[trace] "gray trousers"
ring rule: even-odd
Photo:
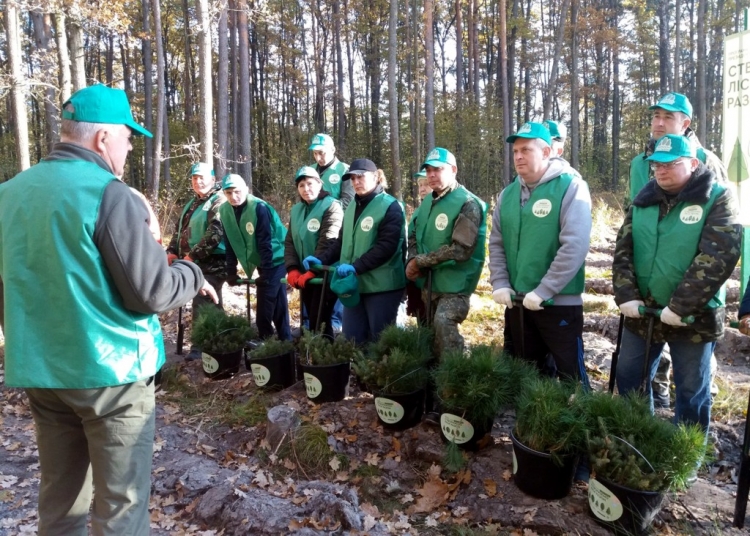
[[[91,509],[91,535],[144,536],[149,534],[149,504],[155,421],[154,383],[152,379],[119,386],[94,389],[26,389],[36,430],[41,472],[39,496],[39,536],[86,536],[88,514]]]

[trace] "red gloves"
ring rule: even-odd
[[[174,261],[179,259],[180,258],[176,255],[171,253],[168,253],[167,256],[168,265],[171,265]]]
[[[189,255],[187,255],[183,257],[183,260],[191,262],[195,262],[194,261]]]
[[[288,284],[295,288],[302,288],[298,284],[299,279],[302,275],[299,270],[293,269],[287,273],[287,280]]]
[[[300,276],[298,280],[297,279],[298,288],[303,289],[309,280],[313,279],[316,275],[311,271],[307,271],[306,273]]]

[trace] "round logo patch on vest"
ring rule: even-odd
[[[341,178],[339,174],[332,174],[328,179],[329,183],[334,185],[339,183],[341,180]]]
[[[249,235],[253,235],[254,233],[254,227],[252,223],[250,222],[248,222],[245,227],[246,230]]]
[[[364,218],[361,223],[360,226],[362,230],[362,231],[367,232],[371,231],[372,227],[373,227],[374,221],[372,217],[368,216],[369,217]]]
[[[541,218],[545,217],[551,213],[552,207],[551,201],[547,199],[541,199],[536,201],[532,207],[532,213],[537,217]]]
[[[211,200],[209,199],[210,200],[206,201],[202,207],[202,210],[207,212],[208,211],[210,210],[211,206]]]
[[[435,226],[438,231],[442,231],[446,229],[448,225],[448,218],[446,214],[442,213],[438,215],[437,216],[435,220]]]
[[[702,218],[703,214],[703,208],[698,205],[692,205],[682,209],[680,213],[680,219],[683,223],[688,224],[694,224],[700,222]]]
[[[307,224],[307,230],[310,232],[317,232],[320,228],[320,223],[317,219],[313,218],[313,219],[309,220]]]

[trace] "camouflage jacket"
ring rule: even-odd
[[[671,297],[668,307],[681,317],[695,315],[695,322],[685,328],[666,325],[656,320],[654,324],[653,342],[668,342],[672,340],[688,340],[696,343],[714,341],[722,335],[726,308],[706,309],[704,307],[730,276],[740,256],[741,227],[738,222],[738,215],[735,198],[728,188],[718,197],[707,215],[698,246],[698,253]],[[634,266],[632,225],[633,209],[631,205],[618,234],[613,263],[613,281],[615,300],[618,305],[633,300],[643,300],[648,307],[658,306],[651,296],[641,296],[637,283]],[[701,163],[677,196],[669,196],[651,180],[634,199],[633,205],[639,207],[659,205],[661,219],[678,203],[684,201],[703,203],[707,201],[715,178],[714,172]],[[627,318],[625,324],[630,330],[645,338],[648,322],[646,318],[633,319]]]
[[[227,200],[221,193],[209,209],[208,218],[209,222],[204,235],[192,250],[188,244],[189,230],[189,222],[194,211],[205,203],[206,199],[212,195],[219,189],[218,184],[216,188],[203,197],[194,196],[188,203],[188,207],[181,219],[182,231],[178,237],[181,222],[178,222],[177,229],[171,239],[167,252],[183,258],[187,255],[197,263],[204,275],[211,275],[222,278],[226,277],[226,258],[225,254],[215,255],[211,253],[224,239],[224,229],[219,217],[219,207]]]

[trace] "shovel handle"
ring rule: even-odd
[[[524,299],[527,293],[517,293],[511,295],[512,302],[522,305]],[[554,300],[550,298],[541,302],[541,306],[554,306]]]
[[[323,280],[323,278],[314,278],[309,280],[307,283],[310,284],[322,284]],[[288,284],[287,278],[281,278],[280,281],[283,284]]]
[[[638,312],[643,316],[647,316],[660,317],[663,310],[662,308],[651,308],[643,306],[638,306]],[[691,324],[695,322],[695,317],[692,315],[681,318],[681,321],[686,324]]]
[[[237,284],[255,284],[255,279],[238,279],[237,282]]]
[[[337,267],[335,266],[326,265],[318,264],[314,264],[310,266],[310,269],[316,271],[327,271],[331,272],[335,271]]]

